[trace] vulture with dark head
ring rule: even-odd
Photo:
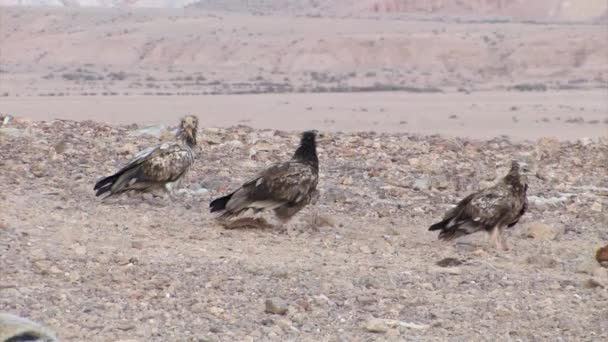
[[[508,249],[503,234],[504,229],[515,225],[526,211],[528,204],[526,192],[528,188],[526,174],[530,172],[526,164],[513,161],[509,172],[498,184],[471,194],[462,200],[445,214],[442,221],[432,225],[428,230],[433,231],[440,230],[439,239],[449,241],[459,237],[481,231],[485,231],[490,234],[490,238],[496,247],[504,250]]]
[[[316,188],[318,183],[319,163],[316,150],[316,131],[307,131],[302,134],[300,144],[290,161],[274,164],[264,170],[233,192],[223,197],[217,198],[210,203],[210,212],[221,212],[220,218],[225,219],[234,217],[251,208],[255,213],[267,210],[273,210],[275,214],[282,222],[286,222],[294,215],[314,199],[317,194]]]
[[[196,155],[193,150],[197,143],[196,139],[198,124],[198,118],[194,116],[185,116],[181,120],[175,141],[148,148],[140,152],[115,174],[103,178],[96,183],[94,187],[96,197],[107,193],[107,197],[132,190],[142,192],[164,190],[171,195],[193,163]]]

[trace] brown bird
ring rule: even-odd
[[[508,249],[503,233],[504,229],[515,225],[527,210],[528,204],[526,193],[528,188],[526,175],[529,171],[527,164],[513,161],[509,172],[498,184],[471,194],[462,200],[445,214],[442,221],[430,226],[429,231],[441,230],[438,239],[449,241],[459,237],[481,231],[485,231],[490,234],[490,238],[496,247],[504,250]]]
[[[105,198],[131,190],[142,192],[164,190],[171,195],[178,186],[186,173],[194,162],[195,156],[193,149],[197,145],[196,137],[198,125],[198,118],[194,116],[185,116],[181,120],[175,141],[151,147],[140,152],[122,168],[114,174],[103,178],[95,184],[96,196],[107,194]]]
[[[317,193],[316,189],[318,181],[319,163],[316,151],[316,141],[317,131],[307,131],[302,134],[300,144],[290,161],[274,164],[264,170],[230,194],[213,200],[210,204],[210,212],[221,212],[220,218],[225,219],[231,218],[239,215],[248,209],[252,209],[255,213],[267,210],[273,210],[276,216],[284,223],[314,199]]]

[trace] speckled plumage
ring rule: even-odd
[[[97,197],[106,193],[110,196],[132,190],[141,191],[147,191],[164,190],[170,193],[177,187],[193,163],[195,158],[193,149],[196,145],[196,132],[198,125],[198,119],[193,116],[186,116],[181,121],[175,141],[166,143],[143,150],[134,157],[122,168],[114,174],[98,181],[94,188]]]
[[[442,221],[430,226],[429,231],[440,230],[439,239],[444,240],[452,240],[461,236],[470,234],[480,231],[490,232],[497,246],[507,249],[505,243],[502,239],[502,230],[506,227],[511,227],[515,225],[527,210],[528,204],[526,193],[528,187],[524,179],[520,174],[520,166],[518,162],[513,161],[509,172],[498,184],[471,194],[462,200],[445,214]]]
[[[315,197],[318,180],[318,161],[316,150],[315,132],[305,132],[302,137],[300,145],[290,161],[274,164],[267,168],[229,195],[219,198],[211,202],[210,206],[211,212],[222,212],[220,218],[230,218],[236,216],[249,209],[258,212],[266,210],[274,210],[277,217],[283,221],[287,221],[309,203]]]

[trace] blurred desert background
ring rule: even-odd
[[[488,138],[504,135],[522,139],[550,136],[566,139],[603,136],[608,131],[608,56],[607,3],[601,0],[573,1],[556,0],[526,1],[506,0],[296,1],[32,1],[2,0],[0,19],[0,98],[3,112],[39,120],[56,118],[124,123],[167,124],[188,113],[199,115],[205,125],[214,127],[244,124],[259,128],[298,130],[314,127],[334,131],[371,130]]]
[[[62,341],[140,342],[158,341],[608,341],[608,260],[602,261],[596,251],[608,242],[608,2],[604,0],[332,0],[172,0],[0,0],[0,310],[37,321],[55,331]],[[319,145],[319,201],[306,207],[283,229],[223,229],[208,211],[208,203],[248,180],[268,164],[289,159],[303,129],[318,129],[327,137]],[[444,244],[427,228],[467,194],[500,181],[513,158],[528,163],[535,174],[529,178],[528,211],[506,235],[512,250],[500,253],[489,246],[483,233]],[[128,194],[102,201],[92,193],[95,181],[116,171],[140,150],[172,139],[179,117],[189,113],[200,117],[197,158],[173,200]]]

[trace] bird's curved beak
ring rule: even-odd
[[[186,140],[190,143],[189,144],[195,145],[197,144],[196,137],[196,132],[194,127],[188,125],[183,128],[183,131],[185,135]]]
[[[546,179],[538,170],[534,171],[532,170],[528,164],[523,163],[521,164],[520,165],[520,174],[526,177],[534,176],[535,177],[540,180],[545,181]]]
[[[188,126],[184,128],[184,130],[186,133],[190,138],[194,138],[194,131],[193,127],[189,126]]]
[[[322,143],[329,142],[332,140],[330,136],[329,135],[325,133],[320,133],[322,134],[318,134],[316,140],[318,143]]]

